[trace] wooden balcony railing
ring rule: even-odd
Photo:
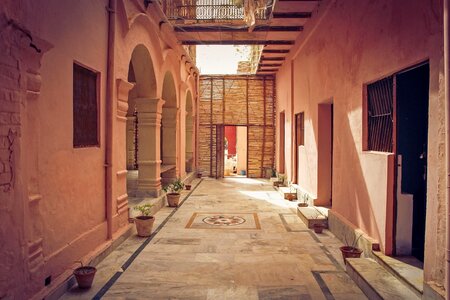
[[[244,7],[238,7],[233,0],[166,0],[162,2],[164,12],[169,20],[202,21],[209,21],[214,22],[238,20],[242,20],[244,17]],[[255,15],[256,20],[263,20],[267,19],[269,13],[267,8],[257,9]]]

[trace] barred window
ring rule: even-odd
[[[368,150],[386,152],[393,152],[393,81],[393,77],[391,76],[378,81],[367,86],[367,146]]]
[[[296,142],[296,146],[304,145],[304,112],[302,112],[295,115],[295,119],[296,133],[295,131],[296,137],[295,135]]]
[[[75,63],[73,66],[73,146],[76,148],[96,146],[99,146],[98,131],[98,105],[97,78],[98,74]]]

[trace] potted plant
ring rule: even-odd
[[[141,215],[136,217],[134,220],[135,222],[138,236],[145,237],[147,237],[151,235],[152,229],[154,222],[155,218],[151,215],[151,208],[154,206],[148,202],[147,204],[135,206],[133,210],[137,210],[141,212]]]
[[[275,181],[273,182],[273,186],[277,187],[284,186],[284,182],[286,178],[287,177],[283,174],[278,174],[277,179],[278,177],[277,181]]]
[[[298,203],[298,207],[307,207],[308,205],[309,196],[305,193],[304,193],[301,198],[302,200],[303,201]]]
[[[319,234],[323,232],[323,231],[326,227],[326,225],[324,223],[320,222],[314,222],[313,224],[313,228],[314,232]],[[318,214],[314,216],[314,219],[318,220],[321,219],[325,219],[321,217],[322,215],[320,214]]]
[[[353,240],[352,244],[350,245],[347,240],[347,238],[345,235],[344,237],[346,244],[346,246],[344,246],[340,247],[340,248],[345,265],[346,263],[346,259],[349,258],[360,258],[361,254],[362,254],[363,250],[357,247],[358,242],[362,235],[362,234],[357,237],[357,238]]]
[[[180,191],[184,188],[184,184],[179,177],[177,179],[168,185],[163,188],[166,193],[168,204],[171,207],[177,207],[179,203],[180,198],[180,194],[179,191]]]
[[[321,223],[317,223],[313,224],[313,229],[316,234],[320,234],[322,233],[324,228],[325,228],[325,225]]]
[[[87,289],[91,287],[95,274],[97,270],[95,267],[91,266],[84,266],[82,262],[78,261],[81,265],[81,267],[76,268],[73,272],[73,273],[75,277],[79,288],[82,289]]]
[[[289,191],[288,193],[284,193],[284,198],[287,200],[292,201],[296,199],[297,199],[297,193],[295,187],[294,189],[290,181],[288,181]]]
[[[202,178],[202,171],[201,170],[197,170],[197,174],[196,172],[197,178],[201,179],[199,178]]]
[[[185,187],[186,190],[191,190],[191,184],[186,184]]]

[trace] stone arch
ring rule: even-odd
[[[128,95],[127,127],[126,134],[127,160],[127,170],[137,170],[137,172],[129,172],[128,193],[131,196],[157,196],[160,190],[159,171],[160,156],[159,149],[160,138],[159,133],[161,113],[162,101],[157,98],[157,79],[151,55],[146,46],[140,44],[136,46],[131,55],[128,72],[128,82],[134,84]]]
[[[134,48],[129,62],[128,77],[128,82],[129,82],[135,85],[130,91],[128,97],[127,126],[126,134],[127,155],[126,160],[127,162],[127,170],[138,170],[138,165],[137,159],[138,157],[138,142],[137,113],[136,100],[142,98],[147,98],[152,99],[156,97],[157,89],[156,78],[151,57],[147,48],[144,45],[140,44]]]
[[[144,45],[140,44],[135,47],[132,53],[129,68],[128,77],[128,81],[135,83],[135,87],[137,96],[141,98],[156,98],[157,88],[156,78],[152,60],[149,51]]]

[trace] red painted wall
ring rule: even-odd
[[[225,137],[227,138],[228,142],[228,154],[236,154],[236,127],[234,126],[225,126]]]

